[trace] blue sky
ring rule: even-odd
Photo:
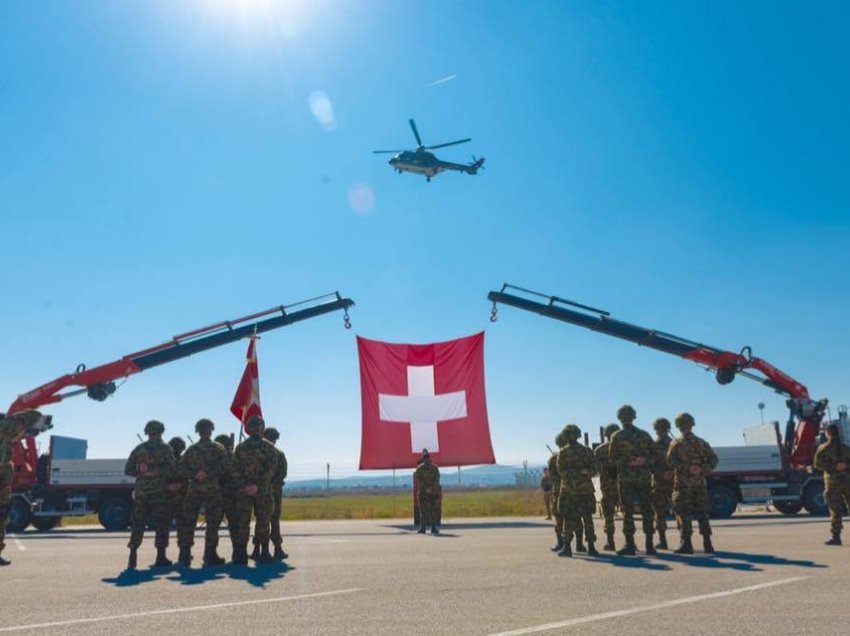
[[[391,341],[430,342],[486,330],[487,389],[494,449],[499,462],[542,461],[556,431],[569,420],[595,432],[627,400],[636,406],[641,424],[688,409],[696,415],[699,433],[717,446],[739,443],[743,426],[759,422],[759,401],[766,419],[785,419],[784,399],[743,378],[724,388],[690,362],[507,307],[491,325],[486,294],[506,281],[607,309],[616,317],[734,351],[746,345],[836,405],[850,401],[848,246],[850,227],[848,168],[847,4],[822,3],[814,10],[795,3],[469,2],[178,0],[142,3],[58,2],[36,7],[19,0],[0,6],[0,216],[2,220],[3,358],[0,380],[7,401],[77,366],[101,364],[205,324],[336,290],[356,301],[349,332],[337,313],[267,334],[259,345],[262,401],[268,419],[279,426],[295,474],[354,469],[359,451],[359,385],[354,334]],[[186,434],[199,416],[211,417],[224,432],[237,428],[227,410],[242,369],[245,347],[241,342],[134,376],[105,404],[78,397],[51,408],[59,433],[89,438],[91,456],[125,456],[148,418],[162,418],[169,434]],[[486,169],[476,177],[447,172],[431,181],[394,173],[373,148],[413,146],[407,118],[415,118],[426,144],[472,136],[473,142],[437,153],[449,161],[486,156]],[[322,125],[309,106],[321,93],[333,106],[334,126]],[[349,193],[360,188],[375,196],[370,210],[353,210]]]

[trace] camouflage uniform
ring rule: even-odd
[[[683,413],[676,417],[676,425],[682,435],[670,443],[667,455],[667,462],[674,472],[674,490],[672,496],[672,503],[681,533],[682,545],[676,552],[691,554],[693,550],[691,543],[693,518],[697,517],[700,533],[703,537],[707,553],[713,552],[710,537],[712,533],[708,517],[710,508],[707,491],[706,477],[717,465],[718,457],[709,444],[692,433],[693,419],[689,414]],[[699,467],[698,472],[693,467]]]
[[[132,555],[141,544],[148,516],[152,514],[156,523],[155,544],[158,550],[158,561],[164,560],[165,549],[169,544],[170,500],[167,485],[176,468],[174,456],[171,447],[160,439],[152,438],[140,444],[131,452],[125,467],[125,474],[136,477],[136,484],[133,493],[134,499],[131,518],[132,528],[128,545]],[[141,465],[146,465],[147,471],[140,470]],[[147,433],[150,429],[150,423],[146,428]],[[163,428],[161,423],[155,422]]]
[[[436,514],[437,499],[439,494],[440,476],[439,469],[432,463],[429,456],[415,471],[413,477],[418,483],[418,491],[420,515],[420,533],[424,533],[426,525],[430,525],[433,534],[438,534]]]
[[[548,461],[549,473],[552,480],[553,513],[554,521],[554,526],[557,542],[552,548],[552,551],[560,551],[563,547],[564,542],[563,535],[563,518],[561,515],[559,506],[560,490],[560,476],[557,469],[557,453],[552,453]]]
[[[184,441],[179,437],[173,437],[168,443],[174,454],[176,467],[169,480],[168,496],[169,500],[170,522],[176,529],[178,546],[184,545],[185,541],[183,535],[186,530],[184,510],[184,504],[189,482],[180,469],[180,461],[186,446]]]
[[[14,468],[12,462],[14,446],[23,435],[42,417],[38,411],[28,410],[6,417],[0,416],[0,556],[5,546],[5,537],[6,527],[11,509],[11,491],[14,474]],[[0,558],[0,565],[5,565],[9,562]]]
[[[188,479],[188,489],[183,508],[184,530],[180,547],[188,552],[194,544],[194,533],[201,507],[203,505],[206,523],[205,546],[205,563],[216,564],[221,560],[216,556],[212,558],[219,541],[219,528],[223,514],[223,505],[220,482],[226,468],[226,451],[222,445],[202,435],[198,442],[189,447],[182,458],[180,465],[181,471]]]
[[[270,536],[272,544],[275,546],[275,558],[286,558],[286,554],[282,548],[282,536],[280,527],[282,507],[282,492],[285,480],[288,470],[288,463],[285,455],[283,451],[275,447],[277,458],[276,468],[273,474],[271,482],[271,502],[270,504],[272,512],[270,520]]]
[[[236,555],[238,532],[237,509],[238,486],[233,466],[232,445],[232,439],[227,435],[219,435],[214,439],[225,448],[226,453],[223,472],[220,481],[224,517],[227,519],[228,528],[232,549]]]
[[[274,446],[261,436],[264,425],[261,418],[257,418],[261,423],[255,428],[250,428],[251,420],[246,425],[251,435],[236,447],[233,457],[234,471],[239,488],[237,502],[238,531],[237,543],[239,554],[234,560],[237,564],[247,563],[247,546],[249,539],[252,511],[256,518],[255,530],[258,541],[265,551],[261,562],[271,562],[272,558],[268,555],[270,504],[269,492],[271,487],[271,481],[277,460]],[[256,486],[256,492],[250,494],[245,490]]]
[[[674,485],[674,477],[673,472],[667,464],[667,454],[670,444],[673,440],[669,433],[670,427],[670,422],[664,418],[659,418],[653,423],[657,436],[653,443],[656,455],[655,463],[652,473],[652,501],[656,525],[659,536],[659,548],[667,549],[666,535],[667,523],[666,519],[672,505],[672,496]]]
[[[610,456],[610,439],[614,432],[619,431],[619,426],[615,424],[609,424],[605,430],[605,435],[608,440],[597,447],[594,452],[598,467],[601,495],[601,507],[604,520],[604,529],[607,539],[604,549],[614,551],[615,514],[619,499],[616,467]]]
[[[544,504],[546,511],[546,520],[552,520],[552,495],[553,485],[551,473],[548,469],[546,470],[541,478],[540,487],[543,494]]]
[[[617,553],[635,554],[634,536],[636,531],[634,519],[635,503],[639,505],[643,521],[643,531],[646,537],[646,552],[653,555],[656,551],[652,544],[653,526],[653,516],[651,482],[652,472],[656,459],[652,438],[649,434],[633,425],[634,418],[636,414],[633,408],[627,405],[617,412],[624,429],[613,434],[610,443],[610,457],[617,470],[619,495],[624,517],[623,530],[626,540],[626,547]]]
[[[841,545],[840,535],[843,527],[842,520],[842,511],[843,507],[850,511],[850,447],[840,442],[836,426],[832,439],[818,447],[814,459],[814,467],[824,473],[825,489],[824,493],[830,513],[830,524],[832,539],[826,543],[830,545]],[[843,470],[838,468],[838,464],[844,464]]]
[[[559,451],[557,458],[557,467],[561,482],[559,497],[559,507],[564,517],[564,539],[567,552],[573,535],[579,540],[582,524],[584,529],[588,552],[592,555],[596,554],[594,544],[596,539],[593,522],[593,514],[596,504],[592,478],[597,472],[597,463],[592,450],[578,443],[581,432],[576,425],[568,425],[565,429],[565,437],[568,441],[567,445]]]

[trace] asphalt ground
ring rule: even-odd
[[[550,523],[538,518],[447,519],[439,536],[417,534],[403,521],[325,521],[284,523],[285,547],[291,555],[284,566],[150,569],[155,550],[148,535],[139,553],[139,570],[125,573],[127,534],[106,532],[95,527],[9,535],[5,555],[14,562],[0,570],[0,634],[134,635],[139,634],[450,634],[485,636],[516,634],[635,634],[836,635],[850,632],[850,547],[825,547],[829,521],[804,515],[793,518],[766,514],[734,517],[714,524],[717,555],[680,556],[666,551],[655,557],[617,557],[605,552],[600,558],[558,558],[549,549],[555,538]],[[198,531],[194,562],[200,563],[202,536]],[[168,556],[177,557],[173,542]]]

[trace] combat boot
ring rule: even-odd
[[[668,550],[668,544],[666,538],[666,532],[659,530],[659,540],[655,547],[661,550]]]
[[[549,549],[554,552],[558,552],[562,549],[564,544],[564,540],[561,534],[560,534],[556,528],[555,531],[557,543]]]
[[[216,546],[206,546],[205,551],[203,562],[204,566],[210,567],[211,566],[217,566],[225,564],[225,560],[217,554]]]
[[[431,528],[431,534],[434,535],[438,534],[440,533],[439,528],[435,525],[434,524]]]
[[[289,555],[283,550],[281,543],[274,543],[274,552],[273,556],[276,561],[281,561],[288,558]]]
[[[7,566],[11,564],[11,561],[8,560],[0,556],[0,566]]]
[[[682,538],[681,543],[679,548],[674,551],[677,554],[694,554],[694,550],[692,544],[691,537]]]
[[[240,565],[244,566],[248,564],[247,545],[238,545],[234,550],[232,560],[233,565]]]
[[[564,543],[561,549],[558,553],[558,557],[572,557],[573,553],[571,547],[571,539],[569,540],[565,538]]]
[[[825,545],[837,546],[841,546],[842,542],[839,534],[832,534],[831,538],[825,542]]]
[[[189,547],[184,546],[179,548],[178,563],[183,566],[190,567],[192,559],[191,552]]]
[[[168,567],[173,565],[173,562],[166,557],[166,547],[157,547],[157,556],[153,567]]]
[[[637,550],[633,536],[627,536],[626,539],[626,545],[615,553],[619,556],[636,556]]]
[[[645,547],[645,551],[647,555],[657,555],[657,551],[653,544],[653,535],[650,533],[646,534]]]
[[[714,554],[715,552],[712,541],[710,536],[707,535],[703,537],[703,542],[704,552],[707,554]]]
[[[585,553],[588,551],[587,550],[582,540],[582,538],[577,536],[576,539],[575,553]]]
[[[599,556],[599,552],[597,551],[595,547],[594,542],[590,541],[589,541],[587,545],[587,552],[589,556],[595,557]]]
[[[132,570],[136,569],[137,565],[137,548],[130,548],[130,551],[128,561],[127,569]]]
[[[420,534],[425,534],[426,532],[426,527],[423,525],[422,525],[417,532]]]
[[[260,547],[259,543],[254,543],[253,546],[253,550],[250,556],[250,560],[256,561],[259,559],[260,555]]]
[[[610,551],[615,551],[615,547],[614,534],[613,532],[606,533],[607,543],[603,546],[603,550]]]
[[[268,542],[264,542],[261,547],[259,556],[256,561],[258,565],[268,565],[276,563],[269,551],[269,546]]]

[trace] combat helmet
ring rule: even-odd
[[[186,442],[180,437],[172,437],[168,442],[168,444],[172,449],[177,456],[186,449]]]
[[[247,421],[245,425],[246,432],[250,435],[258,435],[262,433],[265,427],[265,421],[260,417],[255,415],[250,417]]]
[[[678,429],[683,430],[688,430],[692,429],[695,425],[695,421],[692,415],[686,412],[683,412],[676,416],[675,420],[675,424]]]
[[[576,441],[580,439],[581,435],[581,429],[577,425],[573,424],[567,424],[562,430],[561,434],[564,439],[568,444]]]
[[[229,450],[232,448],[232,440],[230,436],[226,434],[220,434],[214,438],[214,441],[220,444]]]
[[[610,439],[616,432],[620,431],[620,426],[615,423],[609,423],[604,429],[604,434],[607,439]]]
[[[633,421],[636,417],[636,411],[630,404],[625,404],[619,408],[617,412],[617,417],[622,423],[624,420],[624,418],[629,418]]]
[[[280,438],[280,434],[277,428],[273,427],[267,427],[263,432],[263,437],[268,440],[272,442],[276,442]]]
[[[202,418],[197,421],[195,425],[195,431],[198,433],[207,433],[211,434],[215,427],[213,422],[206,418]]]
[[[156,420],[152,420],[147,422],[144,428],[144,433],[148,435],[153,434],[163,434],[165,430],[165,425],[161,422]]]
[[[568,443],[564,436],[564,430],[560,430],[555,437],[555,442],[556,444],[559,448],[564,446]]]
[[[671,423],[665,418],[661,417],[654,420],[653,425],[654,430],[659,433],[664,432],[669,432],[671,428]]]

